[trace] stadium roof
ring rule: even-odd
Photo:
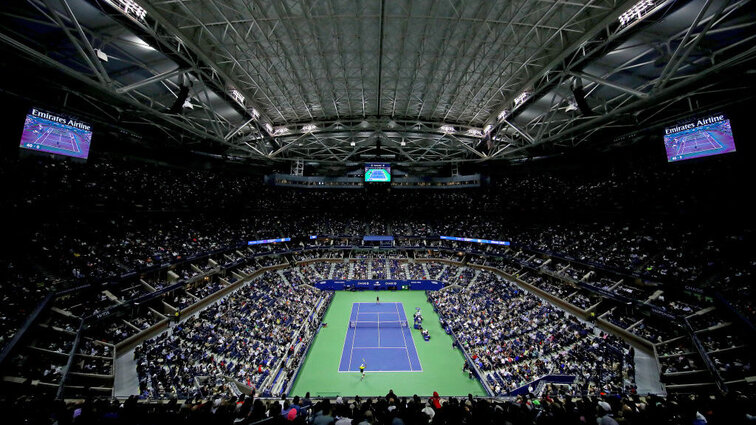
[[[77,83],[69,93],[86,100],[100,117],[129,129],[145,126],[159,130],[167,139],[196,148],[197,140],[220,145],[224,154],[267,161],[294,160],[346,163],[375,158],[410,164],[513,159],[567,149],[596,139],[604,129],[614,128],[623,135],[696,110],[689,101],[699,95],[723,92],[703,108],[722,107],[739,87],[721,81],[723,73],[752,63],[756,55],[756,16],[750,0],[467,0],[285,0],[265,2],[238,0],[20,0],[0,5],[0,45]]]

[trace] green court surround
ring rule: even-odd
[[[442,330],[438,316],[427,301],[425,291],[373,291],[357,292],[337,291],[324,319],[327,326],[319,331],[299,373],[290,395],[303,395],[309,391],[312,396],[375,396],[384,395],[392,388],[397,395],[406,396],[430,396],[434,391],[447,396],[463,396],[470,393],[476,396],[486,396],[485,392],[477,378],[469,379],[467,373],[463,373],[464,357],[460,351],[452,348],[453,339]],[[420,307],[424,318],[423,326],[430,331],[431,340],[427,342],[423,340],[419,330],[412,329],[412,334],[422,367],[422,372],[370,372],[369,363],[365,380],[361,382],[359,372],[338,372],[343,347],[352,306],[356,302],[374,302],[378,295],[382,302],[400,302],[404,305],[406,317],[411,321],[416,307]]]

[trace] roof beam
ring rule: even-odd
[[[635,89],[629,88],[600,77],[596,76],[583,72],[575,72],[569,71],[565,73],[571,76],[588,80],[593,82],[599,84],[619,90],[623,92],[628,93],[640,98],[644,98],[648,97],[648,94]]]
[[[18,41],[4,33],[0,32],[0,41],[41,63],[51,67],[70,77],[80,81],[106,95],[119,100],[138,110],[145,112],[159,120],[160,120],[182,129],[200,138],[222,142],[217,136],[189,125],[188,124],[168,115],[153,109],[133,99],[117,94],[112,88],[81,73],[65,65],[58,62],[47,55]]]
[[[252,101],[252,96],[245,90],[206,54],[205,51],[195,44],[193,40],[189,40],[178,28],[148,1],[141,1],[140,4],[147,12],[150,17],[167,32],[180,41],[184,48],[190,50],[203,64],[207,66],[221,79],[220,86],[216,87],[220,96],[229,101],[231,105],[235,105],[236,101],[229,98],[227,87],[225,85],[233,85],[235,89],[241,92],[249,103],[261,115],[260,119],[266,121],[270,121],[269,117],[264,116],[261,108]],[[247,109],[246,105],[241,105],[242,113],[247,117],[254,117],[250,110]],[[157,34],[151,35],[157,40],[161,40]],[[165,45],[171,48],[173,51],[173,46]]]
[[[506,118],[502,120],[502,121],[517,132],[519,134],[531,143],[535,142],[534,141],[533,137],[526,133],[517,126],[506,119]]]
[[[59,0],[67,15],[77,32],[89,56],[92,60],[99,74],[106,84],[112,85],[112,81],[109,77],[107,72],[101,63],[88,38],[70,6],[66,0]],[[45,0],[46,5],[49,1]],[[51,8],[51,13],[54,13]]]
[[[116,88],[116,93],[122,94],[138,89],[151,84],[160,82],[177,76],[187,71],[179,68],[173,70],[164,72],[145,79],[127,86]]]
[[[594,117],[572,127],[564,129],[541,139],[529,146],[519,147],[506,153],[510,156],[515,153],[529,148],[559,139],[563,139],[566,136],[584,130],[593,128],[611,121],[619,115],[633,112],[653,104],[657,104],[677,95],[712,74],[716,73],[745,61],[756,59],[756,46],[755,46],[715,65],[705,68],[696,74],[688,77],[645,98],[640,98],[635,101],[616,108],[598,117]]]
[[[484,158],[487,156],[486,155],[478,151],[477,150],[470,146],[464,141],[460,139],[453,135],[449,135],[450,138],[455,141],[466,150],[474,154],[480,158]]]
[[[382,87],[382,76],[383,54],[384,31],[385,17],[385,0],[380,0],[379,26],[378,55],[377,80],[377,115],[381,116]]]
[[[49,0],[43,0],[44,5],[48,10],[49,14],[39,9],[38,10],[53,20],[64,33],[81,57],[92,71],[96,78],[103,84],[111,85],[111,81],[107,76],[107,74],[100,63],[90,45],[86,36],[81,29],[72,13],[68,15],[68,19],[72,21],[79,35],[82,40],[77,39],[72,33],[67,24],[63,22],[57,11],[52,6]],[[89,47],[86,53],[82,44]],[[66,5],[65,0],[60,0]]]
[[[694,30],[699,24],[712,3],[712,0],[707,0],[699,12],[673,54],[671,59],[664,68],[661,75],[654,86],[654,90],[660,90],[666,85],[671,77],[675,75],[677,71],[692,51],[705,36],[708,31],[717,20],[719,16],[723,13],[728,2],[722,1],[712,17],[708,21],[705,26],[696,36],[692,43],[683,51],[682,50],[688,42]]]
[[[486,122],[495,122],[498,115],[498,111],[507,107],[513,102],[515,96],[530,88],[545,75],[551,72],[567,58],[582,47],[585,43],[595,38],[600,33],[607,30],[607,26],[616,22],[619,16],[637,3],[637,0],[627,0],[615,8],[600,21],[588,30],[584,32],[584,34],[562,49],[561,53],[552,58],[548,63],[515,90],[511,91],[509,96],[505,100],[486,120]],[[505,89],[500,87],[499,90]]]

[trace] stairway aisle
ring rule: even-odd
[[[134,359],[134,351],[133,349],[119,356],[115,361],[115,369],[114,392],[114,397],[127,397],[131,395],[139,395],[139,381],[136,366],[136,362]]]
[[[634,357],[635,363],[635,375],[638,394],[664,394],[665,391],[660,381],[660,376],[657,362],[652,355],[636,348]]]

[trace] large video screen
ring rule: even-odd
[[[370,163],[365,165],[365,173],[364,182],[391,182],[391,168],[390,164],[386,163]]]
[[[43,111],[33,107],[26,118],[20,145],[21,148],[84,159],[88,158],[92,135],[91,126],[74,118]]]
[[[730,122],[724,115],[717,115],[693,121],[673,127],[666,128],[664,139],[668,162],[672,162],[733,152],[736,150]]]

